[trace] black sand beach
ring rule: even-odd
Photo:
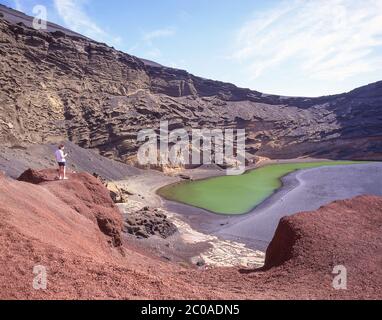
[[[260,250],[265,250],[273,236],[279,221],[283,216],[290,215],[300,212],[315,210],[324,205],[336,200],[348,199],[360,195],[382,195],[382,163],[367,163],[363,164],[328,167],[323,167],[298,171],[283,178],[283,187],[259,206],[246,215],[240,216],[227,216],[217,215],[204,210],[165,200],[163,204],[166,209],[181,214],[190,225],[198,230],[216,235],[225,239],[233,240],[245,243],[250,247]]]

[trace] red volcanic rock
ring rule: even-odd
[[[269,269],[273,267],[282,265],[285,262],[293,258],[293,250],[297,240],[300,236],[289,221],[288,217],[283,217],[280,221],[276,231],[273,239],[268,247],[266,254],[265,264],[263,268],[265,270]]]
[[[382,197],[368,196],[361,196],[350,200],[337,201],[321,208],[315,212],[305,212],[281,219],[275,235],[267,250],[265,265],[263,269],[265,277],[278,277],[277,282],[280,288],[290,284],[290,290],[295,291],[294,295],[303,298],[311,296],[311,292],[315,292],[314,297],[319,297],[340,299],[382,299]],[[333,272],[336,266],[345,266],[347,274],[347,290],[334,290],[332,284],[334,276]]]
[[[37,184],[48,181],[53,180],[55,179],[53,177],[53,179],[48,177],[48,174],[46,173],[31,169],[27,169],[18,179],[20,181],[28,182],[30,183]]]
[[[120,235],[122,219],[104,186],[95,178],[87,174],[69,174],[69,181],[44,181],[36,184],[13,180],[0,175],[0,299],[214,299],[382,299],[382,197],[365,196],[333,203],[314,212],[300,214],[282,219],[267,253],[266,264],[263,270],[241,270],[237,268],[222,268],[207,270],[196,270],[182,267],[170,262],[163,262],[129,243],[124,242]],[[348,290],[336,290],[332,287],[333,269],[336,265],[346,266],[348,273]],[[47,271],[48,286],[46,290],[33,290],[33,268],[38,265],[45,266]],[[45,171],[38,173],[48,179],[52,178],[51,173]],[[31,181],[38,181],[36,174],[30,174]]]
[[[188,270],[175,265],[166,264],[133,248],[126,242],[117,250],[106,242],[104,231],[118,227],[121,218],[110,198],[108,192],[97,179],[87,174],[71,174],[68,181],[52,181],[36,184],[21,182],[0,176],[0,299],[138,299],[203,298],[208,299],[227,296],[222,290],[202,289],[192,281],[196,276],[193,272],[189,275]],[[48,290],[35,290],[32,285],[35,276],[33,272],[34,266],[43,266],[47,269]]]
[[[297,265],[301,263],[314,269],[321,270],[342,264],[361,269],[366,264],[376,271],[380,270],[382,259],[382,197],[361,196],[351,200],[337,201],[323,207],[313,214],[308,212],[282,218],[279,224],[274,237],[267,250],[264,270],[288,264]]]
[[[57,174],[56,170],[51,169],[38,171],[29,169],[21,175],[17,180],[41,185],[48,190],[67,205],[75,211],[96,223],[104,234],[110,237],[111,242],[113,246],[117,247],[122,245],[121,234],[123,223],[121,215],[111,199],[109,191],[104,186],[101,181],[86,173],[72,174],[74,173],[68,173],[69,180],[56,180]]]

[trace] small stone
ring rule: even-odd
[[[171,261],[171,258],[167,256],[161,256],[162,258],[168,261]]]
[[[205,261],[203,260],[198,260],[196,264],[198,267],[201,267],[205,265]]]

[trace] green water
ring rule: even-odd
[[[242,175],[238,176],[224,176],[189,182],[180,183],[171,185],[161,188],[158,192],[161,196],[169,200],[183,203],[208,210],[220,214],[235,214],[235,215],[247,213],[275,192],[282,185],[281,180],[282,177],[296,170],[324,166],[328,166],[363,163],[354,161],[333,161],[329,162],[291,163],[269,165],[253,170],[249,171]]]

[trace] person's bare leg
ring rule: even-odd
[[[63,179],[65,180],[69,179],[66,177],[66,166],[63,166]]]
[[[62,170],[62,166],[59,166],[59,180],[62,180],[63,178]]]

